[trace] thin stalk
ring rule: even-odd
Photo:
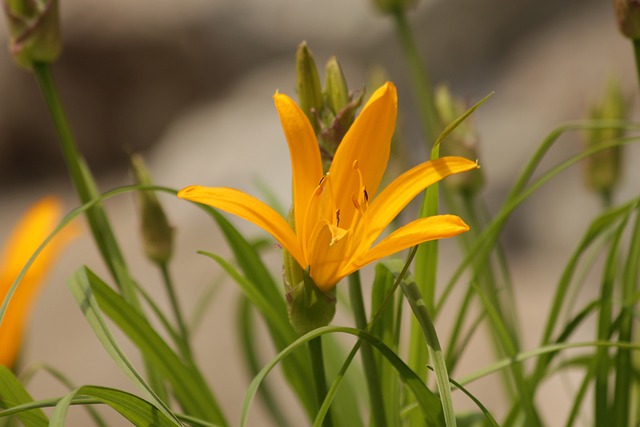
[[[640,209],[636,209],[636,220],[623,276],[622,287],[622,298],[623,304],[619,332],[619,342],[631,342],[633,337],[633,326],[636,301],[634,297],[638,283],[640,272]],[[629,416],[631,411],[630,403],[633,385],[631,381],[634,373],[634,369],[630,350],[618,349],[615,362],[615,369],[616,375],[613,408],[613,425],[622,427],[630,424]]]
[[[43,63],[34,63],[33,71],[50,113],[59,139],[66,164],[80,200],[84,205],[99,196],[99,191],[91,173],[77,147],[61,103],[51,71],[49,64]],[[86,211],[86,217],[98,248],[125,301],[131,305],[133,309],[142,312],[141,306],[135,291],[135,285],[106,215],[100,204],[98,203]],[[148,373],[149,381],[158,393],[164,394],[164,385],[158,373],[145,360],[145,366]]]
[[[80,200],[84,204],[97,197],[98,193],[94,180],[82,156],[78,150],[64,111],[48,64],[37,63],[33,66],[33,71],[50,113],[61,144],[63,155]],[[86,215],[94,238],[103,258],[120,289],[124,298],[136,309],[141,309],[134,288],[133,281],[129,274],[125,262],[104,211],[100,205],[96,204],[91,209],[87,210]]]
[[[598,339],[603,341],[608,339],[612,324],[613,307],[614,285],[616,281],[617,273],[617,263],[620,239],[626,226],[626,218],[619,226],[612,240],[603,275],[601,287],[598,326]],[[598,348],[594,357],[595,371],[594,411],[596,427],[602,427],[610,425],[611,417],[610,408],[608,404],[609,394],[609,379],[611,367],[609,352],[607,348]]]
[[[347,357],[340,370],[333,382],[329,390],[328,395],[319,410],[315,421],[312,427],[320,427],[319,420],[323,418],[328,411],[336,391],[338,389],[343,378],[355,356],[364,342],[364,338],[358,338],[358,340]],[[393,286],[389,291],[382,304],[378,307],[378,311],[372,314],[371,318],[365,329],[366,332],[370,332],[375,324],[379,321],[385,308],[393,301],[393,296],[407,273],[409,268],[415,257],[417,250],[417,246],[414,246],[410,251],[404,266],[395,281]]]
[[[322,336],[311,339],[308,343],[312,367],[315,389],[318,405],[319,408],[323,403],[327,394],[327,389],[326,376],[324,366],[324,360],[322,346]],[[331,413],[329,410],[324,420],[323,425],[325,427],[332,427],[333,425]]]
[[[441,128],[440,121],[436,111],[432,88],[427,69],[422,60],[410,26],[407,19],[404,9],[399,7],[394,11],[393,16],[396,29],[399,41],[404,52],[414,88],[421,117],[421,121],[427,139],[431,145],[436,141]]]
[[[383,427],[387,425],[386,420],[384,400],[382,393],[382,389],[372,348],[368,343],[363,343],[361,351],[363,366],[365,374],[370,401],[372,420],[372,425],[376,427]],[[359,272],[355,272],[349,276],[349,290],[350,300],[357,328],[363,330],[367,330],[368,323],[364,306],[360,276]]]
[[[175,292],[175,288],[168,267],[167,263],[159,263],[158,266],[161,272],[163,281],[174,315],[180,337],[180,348],[184,358],[192,362],[192,353],[190,345],[189,332],[187,327]]]
[[[632,43],[633,45],[635,62],[636,66],[636,70],[639,84],[640,84],[640,39],[633,39]]]
[[[436,381],[442,404],[446,427],[455,427],[457,424],[451,395],[451,391],[449,383],[449,377],[444,357],[435,328],[432,321],[425,303],[417,286],[413,282],[407,283],[402,282],[401,285],[404,293],[410,305],[414,315],[419,322],[427,344],[431,359],[433,360],[434,369],[436,377]]]
[[[426,309],[430,312],[434,312],[435,307],[438,259],[438,240],[433,240],[419,245],[416,252],[415,275],[416,286],[424,298]],[[427,379],[428,371],[426,366],[429,361],[429,350],[422,329],[417,317],[413,316],[410,322],[409,366],[422,378]],[[427,188],[419,216],[421,218],[437,215],[439,207],[439,185],[435,184]],[[417,416],[411,416],[409,426],[418,427],[423,421]],[[439,158],[439,146],[435,145],[431,151],[431,159]]]

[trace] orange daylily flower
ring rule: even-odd
[[[23,338],[25,326],[29,312],[46,274],[63,247],[76,235],[75,227],[66,227],[42,251],[31,266],[14,293],[0,326],[0,365],[12,367],[16,360],[20,350]],[[39,201],[28,210],[16,226],[5,245],[3,254],[0,258],[0,303],[3,301],[17,276],[38,247],[56,227],[62,214],[62,204],[57,198],[50,196]]]
[[[376,243],[382,232],[410,201],[427,187],[452,174],[477,168],[476,162],[458,157],[447,157],[423,163],[404,173],[378,194],[378,190],[389,159],[391,139],[395,128],[397,112],[397,96],[395,86],[388,82],[373,94],[338,147],[328,173],[323,174],[321,156],[315,133],[303,111],[286,95],[275,93],[274,98],[290,151],[293,180],[293,205],[295,224],[292,228],[284,218],[266,204],[242,192],[229,188],[187,187],[178,192],[178,197],[214,207],[248,220],[273,235],[303,268],[308,268],[310,276],[321,290],[328,291],[341,279],[372,262],[425,241],[455,236],[468,230],[468,226],[456,215],[440,215],[416,220],[398,229]]]

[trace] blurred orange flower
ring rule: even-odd
[[[35,260],[18,286],[8,306],[0,327],[0,364],[11,367],[15,364],[23,339],[25,325],[31,308],[46,274],[61,251],[70,240],[77,235],[77,230],[72,226],[67,226],[48,244]],[[33,205],[24,215],[14,229],[5,245],[0,261],[0,305],[3,301],[17,276],[38,247],[56,227],[62,215],[62,204],[58,198],[51,196],[42,199]]]

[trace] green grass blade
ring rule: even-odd
[[[444,357],[435,328],[419,290],[411,276],[406,275],[401,284],[401,286],[415,316],[419,323],[425,338],[426,344],[428,348],[430,357],[433,363],[436,378],[436,382],[441,398],[444,416],[447,427],[455,427],[457,424],[449,383],[449,376]]]
[[[81,396],[92,398],[109,406],[115,410],[135,426],[174,427],[183,425],[177,419],[169,417],[149,402],[139,397],[127,392],[106,387],[88,386],[83,386],[73,391],[59,401],[56,406],[51,418],[50,427],[63,427],[68,409],[76,396]]]
[[[85,266],[77,271],[69,281],[69,289],[79,305],[84,315],[103,347],[124,373],[131,379],[133,383],[151,398],[167,415],[171,414],[170,410],[138,372],[117,343],[105,321],[91,288],[91,281],[88,275],[89,271]]]
[[[33,399],[22,384],[6,366],[0,365],[0,405],[4,408],[10,408],[27,403],[32,403]],[[41,409],[23,410],[15,414],[26,427],[47,427],[49,420]],[[0,417],[5,416],[4,411],[1,411]]]
[[[99,307],[139,349],[156,370],[172,385],[172,389],[176,399],[188,414],[218,424],[225,425],[226,421],[213,394],[200,373],[192,364],[185,363],[166,343],[157,333],[144,317],[132,309],[126,301],[89,270],[85,268],[86,277]]]
[[[241,348],[241,356],[250,379],[259,374],[260,368],[259,351],[256,340],[256,332],[254,326],[253,306],[245,295],[241,295],[238,302],[237,319],[236,323],[238,330],[237,334]],[[266,382],[259,390],[261,399],[276,425],[280,427],[287,427],[290,425],[284,415],[275,398],[277,395]]]
[[[260,287],[243,276],[228,261],[212,253],[201,251],[200,253],[211,258],[219,264],[225,271],[239,286],[241,290],[262,315],[267,323],[272,338],[277,349],[285,348],[288,344],[294,340],[295,333],[290,324],[286,312],[279,312],[277,306],[272,305],[270,300],[259,290]],[[292,359],[283,364],[283,369],[288,380],[311,417],[317,408],[313,391],[306,386],[313,383],[310,374],[310,367],[304,362],[309,360],[301,357],[306,355],[306,349],[301,348],[293,355]]]
[[[636,207],[636,220],[630,242],[630,246],[623,274],[621,297],[623,302],[618,339],[622,342],[631,342],[633,338],[633,329],[636,306],[634,295],[638,286],[640,277],[640,209]],[[630,403],[634,386],[631,380],[634,373],[633,361],[629,350],[620,348],[616,354],[615,365],[615,387],[613,405],[613,426],[620,427],[625,427],[630,424],[630,416],[633,410]]]
[[[372,287],[371,308],[372,314],[381,311],[378,320],[371,328],[370,333],[378,338],[397,353],[399,349],[399,335],[397,331],[397,324],[398,318],[395,312],[396,305],[393,301],[384,308],[383,304],[387,294],[393,289],[394,277],[384,265],[377,264],[375,270],[375,279]],[[384,357],[379,353],[375,353],[376,363],[380,376],[384,398],[385,412],[387,416],[387,423],[389,427],[400,427],[400,411],[402,395],[398,380],[393,367],[387,363],[383,363]]]
[[[62,384],[69,390],[73,390],[77,388],[69,378],[63,373],[57,369],[45,363],[37,363],[39,364],[30,365],[26,371],[22,373],[21,378],[22,382],[26,385],[37,372],[42,371],[46,372]],[[99,427],[107,427],[107,424],[100,414],[91,406],[87,404],[86,409],[88,413],[93,420],[94,424]]]
[[[395,352],[375,337],[364,331],[352,328],[327,326],[312,331],[299,338],[288,346],[272,359],[252,381],[246,392],[242,407],[240,425],[243,427],[247,425],[250,406],[260,385],[269,372],[276,367],[281,360],[301,346],[305,345],[308,341],[317,337],[331,333],[343,333],[352,335],[363,339],[381,352],[397,371],[401,379],[413,393],[423,412],[427,425],[432,426],[441,425],[440,416],[441,411],[439,399],[428,389],[419,377],[397,356]]]
[[[614,287],[617,276],[617,263],[620,241],[627,223],[626,218],[620,223],[612,239],[603,274],[601,287],[597,338],[600,340],[608,340],[611,329],[613,310]],[[599,427],[609,426],[613,414],[609,412],[609,381],[611,362],[608,349],[602,347],[597,349],[594,359],[595,373],[595,391],[594,395],[595,425]]]

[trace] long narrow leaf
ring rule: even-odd
[[[205,420],[224,425],[226,421],[210,389],[197,369],[191,365],[185,364],[157,333],[144,317],[130,307],[126,301],[116,293],[97,276],[85,267],[83,272],[90,287],[98,307],[127,335],[153,365],[172,386],[176,399],[188,414]]]
[[[432,426],[440,425],[440,417],[441,409],[439,400],[404,362],[388,347],[378,339],[367,332],[357,329],[345,327],[335,327],[327,326],[312,331],[304,335],[283,350],[265,366],[259,374],[253,380],[248,388],[243,402],[241,416],[241,426],[247,426],[249,410],[258,388],[270,371],[277,366],[282,359],[297,348],[305,344],[311,339],[331,333],[346,333],[363,339],[379,350],[398,372],[401,379],[413,393],[423,412],[427,425]]]
[[[168,417],[151,403],[139,397],[127,392],[115,389],[105,387],[89,386],[83,386],[70,393],[58,402],[53,413],[51,418],[50,427],[64,427],[65,419],[68,408],[73,402],[73,399],[77,396],[83,396],[95,399],[100,402],[106,404],[118,412],[131,423],[136,426],[173,427],[181,427],[182,425],[177,419]]]
[[[3,408],[9,408],[34,401],[22,384],[6,366],[0,365],[0,403]],[[48,420],[43,411],[39,409],[27,410],[29,411],[18,412],[17,415],[22,423],[27,427],[46,427],[48,424]]]

